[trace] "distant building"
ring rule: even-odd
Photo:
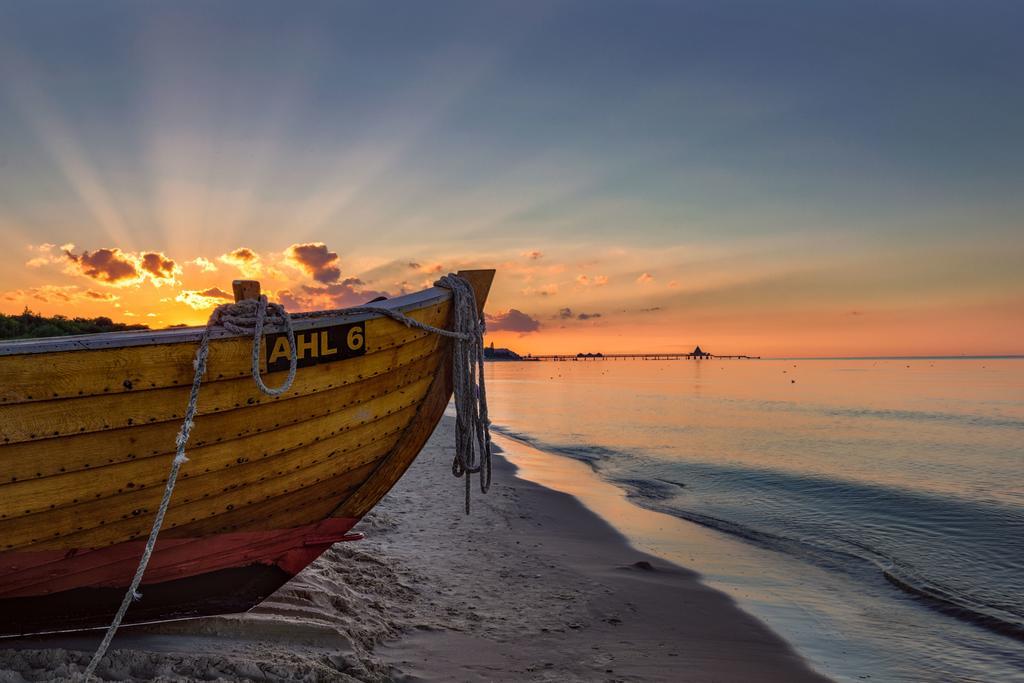
[[[701,346],[697,345],[691,355],[695,357],[708,357],[712,355],[712,354],[702,351]]]
[[[523,360],[521,356],[515,352],[507,348],[495,348],[493,341],[489,346],[484,349],[484,360],[501,361],[518,361]]]

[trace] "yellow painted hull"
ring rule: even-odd
[[[397,482],[436,425],[450,396],[450,341],[377,315],[296,318],[297,348],[305,355],[291,390],[273,399],[260,393],[250,376],[251,338],[227,337],[211,340],[209,360],[188,452],[145,584],[164,597],[128,614],[148,619],[247,609],[344,534]],[[29,608],[43,616],[27,626],[0,621],[0,634],[100,625],[112,615],[111,599],[127,582],[158,507],[190,390],[196,344],[194,330],[169,333],[133,333],[0,345],[0,614]],[[429,325],[448,326],[451,294],[434,289],[383,303]],[[237,586],[248,566],[252,585],[230,599],[197,604],[195,595]],[[494,271],[462,272],[473,284],[481,311]],[[264,372],[276,364],[273,335],[268,335],[262,360]],[[188,600],[175,598],[175,587],[194,593]],[[263,379],[272,386],[285,377],[272,372]]]

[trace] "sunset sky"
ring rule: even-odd
[[[96,316],[157,326],[203,322],[237,277],[254,277],[290,310],[344,306],[427,286],[441,273],[468,267],[498,268],[489,306],[490,340],[524,353],[704,350],[765,355],[1024,354],[1024,5],[1013,2],[583,2],[329,2],[279,3],[7,2],[0,9],[0,311]]]

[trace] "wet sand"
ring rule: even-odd
[[[360,525],[366,540],[337,545],[262,605],[247,614],[122,629],[98,671],[105,680],[308,680],[313,681],[520,680],[823,681],[785,643],[760,622],[738,609],[730,598],[701,584],[694,573],[632,549],[618,532],[571,497],[516,478],[514,466],[497,456],[493,490],[486,497],[474,492],[472,517],[463,516],[461,483],[450,476],[453,422],[446,417],[415,464],[389,495]],[[99,634],[2,643],[0,653],[0,681],[72,679],[86,664]]]

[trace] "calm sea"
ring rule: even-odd
[[[746,601],[742,593],[751,586],[731,582],[708,548],[685,556],[686,564],[703,572],[782,633],[826,672],[839,678],[887,680],[1006,680],[1024,677],[1024,359],[859,359],[849,360],[495,362],[486,367],[491,416],[499,432],[539,451],[587,462],[600,477],[624,490],[632,503],[710,528],[761,553],[756,561],[771,588]]]

